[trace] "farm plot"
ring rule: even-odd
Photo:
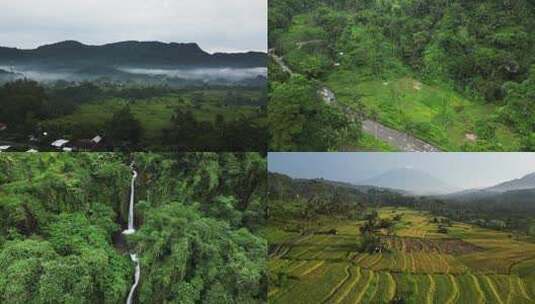
[[[270,277],[274,278],[269,288],[269,303],[389,303],[395,299],[402,299],[407,303],[503,303],[535,303],[535,245],[510,238],[507,234],[461,223],[450,223],[452,234],[435,236],[433,218],[428,214],[413,210],[384,208],[379,211],[381,218],[391,218],[402,213],[401,221],[397,223],[393,234],[380,236],[381,242],[385,244],[386,250],[377,253],[363,252],[360,248],[361,236],[358,230],[359,222],[335,221],[324,221],[305,227],[316,227],[308,231],[306,235],[274,233],[278,247],[286,248],[284,254],[271,255],[269,262]]]

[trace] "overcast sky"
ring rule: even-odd
[[[308,178],[317,178],[322,177],[326,179],[354,183],[376,176],[391,169],[409,167],[426,172],[453,186],[463,189],[478,188],[490,186],[535,172],[535,153],[269,153],[268,158],[269,171],[283,173],[293,177]]]
[[[0,8],[0,45],[27,49],[64,40],[77,40],[84,43],[98,45],[113,42],[128,40],[175,42],[197,42],[204,49],[210,52],[221,51],[246,51],[250,50],[267,51],[267,0],[91,0],[85,1],[63,0],[2,0]]]

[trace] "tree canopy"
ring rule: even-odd
[[[1,153],[0,158],[0,268],[0,303],[120,303],[125,301],[133,279],[133,265],[128,254],[134,251],[140,257],[141,280],[136,296],[140,302],[165,303],[262,303],[266,301],[267,282],[265,272],[267,245],[257,234],[265,218],[266,163],[264,157],[255,153],[202,153],[164,154],[142,153],[127,154],[111,153],[41,153],[37,155],[20,153]],[[136,189],[135,219],[138,232],[125,238],[121,233],[127,223],[131,171],[128,164],[135,162],[139,175],[135,185]]]

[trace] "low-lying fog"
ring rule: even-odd
[[[140,77],[155,78],[159,78],[163,77],[171,79],[191,81],[216,82],[224,82],[233,83],[257,78],[259,76],[267,77],[267,68],[262,67],[256,68],[183,68],[167,69],[153,68],[121,67],[111,68],[106,72],[97,72],[89,75],[84,73],[83,70],[77,71],[70,69],[61,69],[46,70],[42,68],[23,66],[4,66],[0,65],[0,69],[12,73],[9,77],[17,79],[26,78],[42,82],[52,82],[60,80],[74,81],[93,80],[98,78],[107,76],[116,79],[125,80],[130,77],[139,79]]]
[[[184,69],[161,69],[139,68],[119,68],[119,70],[129,73],[136,74],[160,76],[164,76],[172,78],[177,78],[191,80],[216,80],[225,79],[231,81],[240,81],[261,76],[267,77],[267,68],[260,67],[258,68],[206,68]]]
[[[10,76],[16,79],[26,78],[41,82],[51,82],[59,80],[70,80],[77,79],[74,73],[65,71],[45,71],[23,67],[13,66],[1,66],[0,64],[0,69],[14,74]]]

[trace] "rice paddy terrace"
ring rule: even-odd
[[[392,230],[379,232],[384,249],[372,254],[359,252],[361,234],[359,227],[365,222],[331,219],[324,219],[306,223],[294,221],[271,223],[268,229],[268,238],[270,242],[270,257],[269,262],[270,276],[275,282],[270,282],[269,303],[388,303],[395,299],[403,299],[404,303],[535,303],[535,245],[525,240],[519,240],[507,233],[482,228],[464,223],[452,222],[447,233],[439,233],[438,225],[430,215],[420,211],[405,209],[383,208],[379,210],[379,218],[391,218],[401,214],[401,220],[397,221]]]

